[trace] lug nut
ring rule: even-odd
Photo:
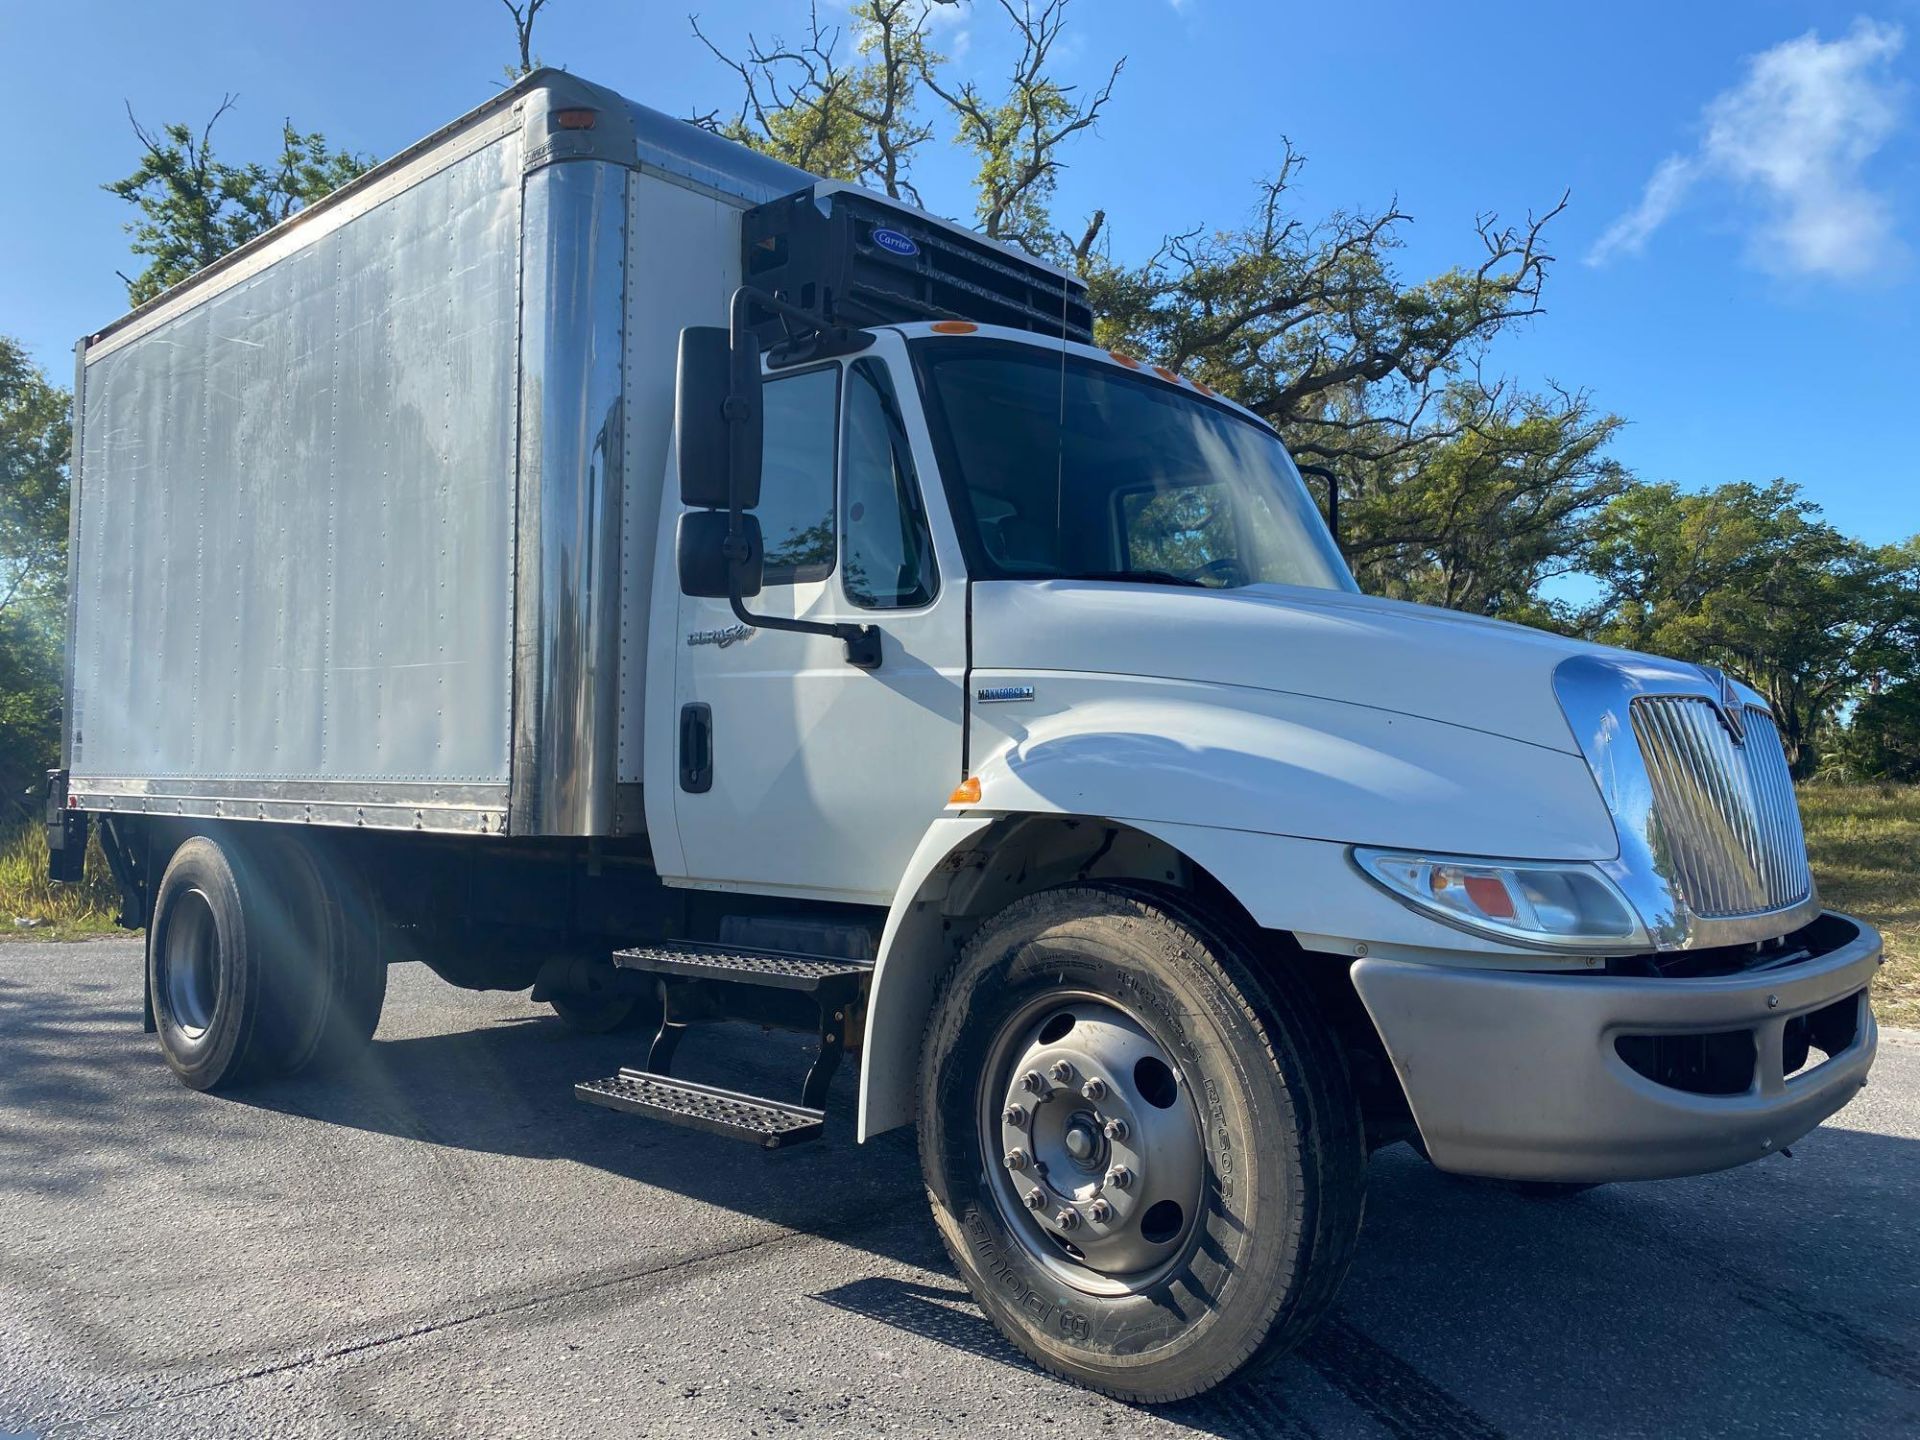
[[[1022,1085],[1025,1090],[1043,1099],[1047,1097],[1049,1089],[1046,1079],[1036,1070],[1027,1072],[1022,1078]]]
[[[1129,1127],[1124,1119],[1116,1117],[1107,1120],[1103,1127],[1103,1133],[1108,1140],[1116,1142],[1123,1142],[1127,1139],[1130,1132]]]
[[[1025,1125],[1027,1118],[1025,1110],[1017,1104],[1009,1104],[1003,1113],[1003,1123],[1010,1127],[1019,1128]]]
[[[1072,1065],[1067,1061],[1063,1059],[1055,1061],[1050,1069],[1050,1075],[1053,1080],[1062,1084],[1070,1083],[1074,1073]]]
[[[1076,1209],[1068,1207],[1060,1210],[1055,1218],[1056,1222],[1061,1229],[1071,1231],[1078,1227],[1081,1221],[1081,1217]]]
[[[1023,1201],[1027,1208],[1038,1211],[1047,1204],[1047,1196],[1043,1190],[1037,1188],[1027,1192],[1023,1197]]]
[[[1099,1077],[1089,1077],[1084,1083],[1082,1090],[1083,1095],[1088,1099],[1096,1102],[1104,1098],[1108,1091],[1107,1083]]]
[[[1103,1199],[1097,1198],[1090,1202],[1087,1208],[1087,1217],[1095,1223],[1105,1223],[1111,1219],[1113,1213],[1111,1205]]]
[[[1006,1168],[1011,1171],[1020,1171],[1026,1169],[1030,1159],[1024,1150],[1016,1148],[1006,1152],[1003,1161]]]
[[[1133,1178],[1132,1172],[1126,1166],[1117,1166],[1110,1169],[1104,1177],[1105,1184],[1121,1190],[1128,1188],[1132,1184]]]

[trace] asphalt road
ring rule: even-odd
[[[836,1082],[836,1138],[776,1155],[576,1104],[569,1087],[638,1057],[633,1036],[580,1038],[521,996],[459,993],[413,965],[400,968],[370,1061],[344,1079],[283,1082],[234,1099],[198,1095],[176,1084],[139,1028],[138,943],[0,944],[0,1436],[433,1436],[838,1435],[1209,1436],[1858,1435],[1920,1432],[1920,1033],[1886,1033],[1874,1082],[1850,1109],[1781,1158],[1702,1180],[1611,1187],[1565,1202],[1539,1202],[1445,1178],[1400,1147],[1376,1157],[1361,1253],[1334,1320],[1271,1378],[1158,1412],[1131,1409],[1040,1375],[997,1337],[958,1284],[933,1236],[909,1143],[852,1144],[849,1078]],[[798,1042],[732,1030],[687,1042],[707,1078],[770,1087],[798,1082]]]

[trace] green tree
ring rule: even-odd
[[[1845,726],[1835,737],[1835,757],[1842,775],[1850,779],[1876,779],[1920,785],[1920,678],[1913,678],[1881,689],[1862,698]]]
[[[122,274],[132,304],[139,305],[256,237],[366,171],[373,159],[334,147],[319,132],[300,133],[288,119],[282,125],[280,152],[271,163],[226,164],[216,158],[212,144],[215,126],[234,108],[236,97],[227,95],[208,122],[197,130],[183,123],[167,124],[155,133],[142,125],[128,108],[128,116],[143,156],[132,174],[102,187],[134,206],[139,217],[127,225],[135,255],[149,256],[147,266],[133,277]]]
[[[1488,392],[1477,385],[1454,385],[1440,398],[1433,441],[1356,468],[1348,514],[1348,549],[1358,580],[1373,593],[1537,624],[1564,624],[1567,620],[1538,598],[1543,582],[1581,568],[1592,518],[1628,489],[1632,477],[1604,451],[1624,421],[1595,411],[1587,395],[1556,390],[1543,394]]]
[[[1737,483],[1692,493],[1672,484],[1640,485],[1613,501],[1595,525],[1590,566],[1604,593],[1583,617],[1583,628],[1603,641],[1719,665],[1757,686],[1773,705],[1796,775],[1806,776],[1817,765],[1815,734],[1849,699],[1920,671],[1920,542],[1876,549],[1838,532],[1792,482],[1777,480],[1765,485]]]
[[[0,821],[34,813],[23,793],[57,762],[68,511],[69,396],[49,382],[14,341],[0,335],[0,795]]]
[[[852,63],[840,59],[840,30],[821,24],[817,5],[809,6],[807,34],[791,45],[777,35],[765,42],[750,33],[739,59],[722,50],[692,19],[693,34],[739,79],[742,100],[728,119],[716,111],[695,117],[693,123],[820,176],[871,186],[894,198],[921,203],[909,176],[915,152],[932,137],[933,128],[918,115],[919,89],[924,75],[946,63],[927,41],[927,0],[862,0],[852,8],[855,39]]]

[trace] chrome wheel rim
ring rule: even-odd
[[[183,890],[172,902],[162,955],[165,971],[165,992],[170,1012],[178,1028],[192,1040],[202,1037],[212,1024],[218,990],[218,959],[217,928],[210,899],[200,888]]]
[[[1183,1261],[1196,1234],[1204,1197],[1205,1151],[1198,1110],[1178,1059],[1139,1018],[1104,996],[1074,993],[1043,996],[1013,1014],[994,1039],[980,1092],[979,1136],[990,1188],[1008,1227],[1032,1258],[1070,1286],[1094,1294],[1129,1294],[1149,1286]]]

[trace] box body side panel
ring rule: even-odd
[[[436,171],[272,263],[86,363],[72,639],[71,760],[78,790],[107,790],[114,778],[320,782],[391,781],[505,785],[508,776],[520,204],[519,137],[511,134]]]

